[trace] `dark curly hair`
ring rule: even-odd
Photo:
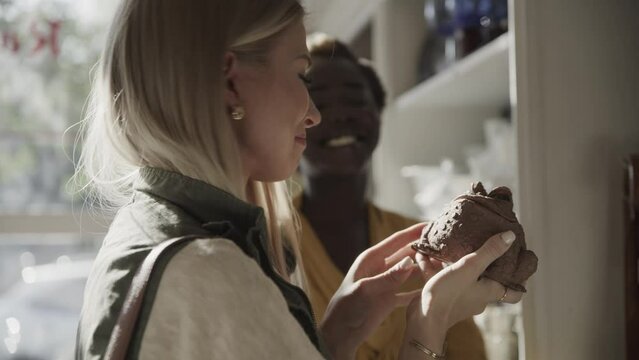
[[[356,57],[346,44],[326,34],[320,33],[315,33],[308,37],[307,41],[307,45],[311,56],[331,59],[335,58],[348,60],[355,64],[364,76],[371,90],[376,105],[380,112],[383,110],[386,104],[386,93],[379,77],[372,66],[370,60]]]

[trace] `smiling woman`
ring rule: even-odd
[[[350,267],[360,253],[395,232],[419,222],[377,207],[367,199],[368,175],[371,156],[377,146],[380,133],[380,114],[385,104],[385,92],[379,79],[369,63],[354,56],[345,44],[324,34],[313,34],[308,41],[313,64],[309,72],[311,97],[322,115],[322,124],[307,131],[309,142],[300,167],[303,183],[303,194],[295,201],[302,218],[302,258],[306,267],[311,302],[319,319],[323,317],[333,294],[337,291]],[[397,359],[402,342],[402,334],[405,327],[405,310],[398,309],[385,319],[382,325],[365,340],[357,351],[357,359]],[[448,334],[448,359],[486,359],[481,334],[471,318],[452,327]],[[405,286],[406,290],[419,288],[420,284],[416,282]]]
[[[314,102],[323,117],[323,125],[309,131],[308,139],[309,143],[301,164],[302,172],[310,175],[322,171],[336,174],[351,174],[361,172],[367,165],[379,139],[380,113],[384,105],[384,95],[383,90],[376,76],[367,76],[366,70],[362,70],[357,59],[344,46],[335,46],[326,39],[322,40],[321,35],[317,35],[315,39],[310,41],[312,49],[313,65],[308,74],[311,80],[309,88]]]

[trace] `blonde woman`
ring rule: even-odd
[[[162,359],[350,359],[360,344],[395,307],[409,305],[402,359],[423,359],[443,351],[445,331],[458,321],[482,310],[487,303],[502,298],[504,287],[489,280],[476,281],[483,269],[507,249],[513,233],[495,235],[483,248],[443,270],[432,260],[415,255],[407,245],[419,236],[420,224],[399,232],[362,253],[354,262],[318,326],[314,322],[310,305],[303,291],[303,264],[299,262],[295,216],[283,182],[295,170],[306,143],[306,129],[319,123],[320,117],[307,93],[305,73],[311,62],[305,43],[302,6],[294,0],[123,0],[114,18],[93,88],[91,108],[78,173],[86,177],[102,201],[118,209],[88,279],[78,332],[76,358],[81,359],[103,358],[134,273],[151,250],[169,239],[189,235],[199,238],[176,249],[153,270],[127,352],[127,358]],[[410,276],[420,274],[428,280],[423,290],[400,294],[398,289]],[[503,301],[517,302],[522,295],[509,291]]]

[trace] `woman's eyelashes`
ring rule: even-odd
[[[311,85],[312,81],[306,74],[299,74],[299,77],[308,88]]]
[[[345,98],[340,101],[326,104],[317,102],[315,99],[315,105],[320,113],[324,110],[332,106],[336,107],[344,107],[362,109],[368,109],[374,107],[371,103],[363,99],[351,99]]]

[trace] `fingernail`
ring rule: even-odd
[[[402,270],[404,270],[410,267],[413,263],[412,257],[408,256],[401,261],[397,264],[398,268]]]
[[[509,230],[500,234],[501,239],[508,245],[511,245],[514,241],[516,238],[516,234],[515,236],[514,232]]]

